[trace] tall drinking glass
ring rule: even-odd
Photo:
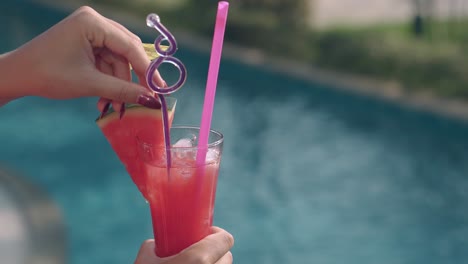
[[[144,171],[147,181],[146,185],[148,194],[147,198],[150,206],[156,247],[155,252],[158,257],[165,257],[174,255],[208,235],[213,221],[216,187],[223,146],[223,135],[211,129],[208,147],[199,149],[206,152],[206,158],[204,163],[196,163],[197,158],[199,127],[178,126],[170,129],[171,140],[171,148],[167,151],[163,145],[157,145],[151,142],[151,137],[145,136],[152,134],[147,131],[140,131],[137,135],[138,152],[145,165]],[[170,166],[168,167],[167,159],[168,153],[170,158]]]

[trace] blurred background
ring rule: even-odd
[[[237,0],[231,2],[212,127],[221,131],[226,138],[216,200],[215,223],[231,232],[237,240],[233,250],[235,263],[464,263],[468,261],[468,96],[468,28],[468,0]],[[132,263],[141,243],[152,236],[149,208],[93,120],[97,117],[96,98],[55,101],[39,98],[22,98],[0,108],[0,161],[9,173],[0,173],[0,258],[10,263]],[[188,82],[176,95],[178,102],[174,123],[199,124],[217,1],[163,0],[72,0],[57,2],[50,0],[3,0],[0,4],[0,52],[7,52],[28,41],[65,17],[80,5],[88,5],[132,30],[146,42],[152,42],[158,34],[145,26],[146,15],[156,11],[181,45],[176,55],[188,68]],[[175,80],[174,71],[161,69],[166,80]],[[31,183],[39,195],[27,195]]]
[[[465,87],[467,81],[466,52],[463,48],[467,41],[466,24],[468,13],[468,2],[464,0],[376,0],[372,1],[356,0],[328,1],[324,0],[254,1],[243,0],[233,3],[230,12],[228,32],[228,40],[239,45],[258,48],[269,55],[284,57],[322,68],[381,80],[394,81],[406,90],[428,92],[443,96],[466,97]],[[211,38],[213,24],[213,14],[216,7],[216,0],[200,1],[180,0],[156,1],[94,0],[90,3],[102,3],[144,13],[149,9],[158,10],[174,28],[182,28]]]

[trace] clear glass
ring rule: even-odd
[[[155,144],[151,141],[154,137],[147,131],[140,131],[137,135],[138,153],[140,158],[144,163],[144,170],[146,181],[147,197],[151,210],[153,229],[156,245],[155,251],[157,256],[162,257],[170,256],[178,253],[189,246],[197,242],[209,234],[213,219],[217,181],[223,146],[223,135],[211,129],[208,148],[201,148],[202,151],[206,151],[206,158],[204,162],[197,163],[196,158],[199,150],[197,137],[200,129],[196,127],[171,127],[171,148],[166,152],[164,145],[159,142]],[[171,163],[169,169],[167,165],[167,153],[171,155]]]

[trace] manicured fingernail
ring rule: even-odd
[[[124,115],[126,109],[125,108],[125,103],[122,103],[121,106],[119,118],[120,118],[121,120]]]
[[[137,103],[149,108],[156,109],[160,109],[161,107],[161,105],[159,101],[154,97],[146,95],[140,95],[138,98]]]
[[[104,116],[108,111],[110,106],[110,102],[109,102],[107,103],[106,103],[101,113],[100,118],[103,118]]]

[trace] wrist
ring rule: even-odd
[[[5,98],[17,98],[25,96],[30,95],[30,90],[32,85],[31,80],[33,68],[30,64],[25,56],[21,54],[22,50],[14,50],[0,55],[0,99]]]

